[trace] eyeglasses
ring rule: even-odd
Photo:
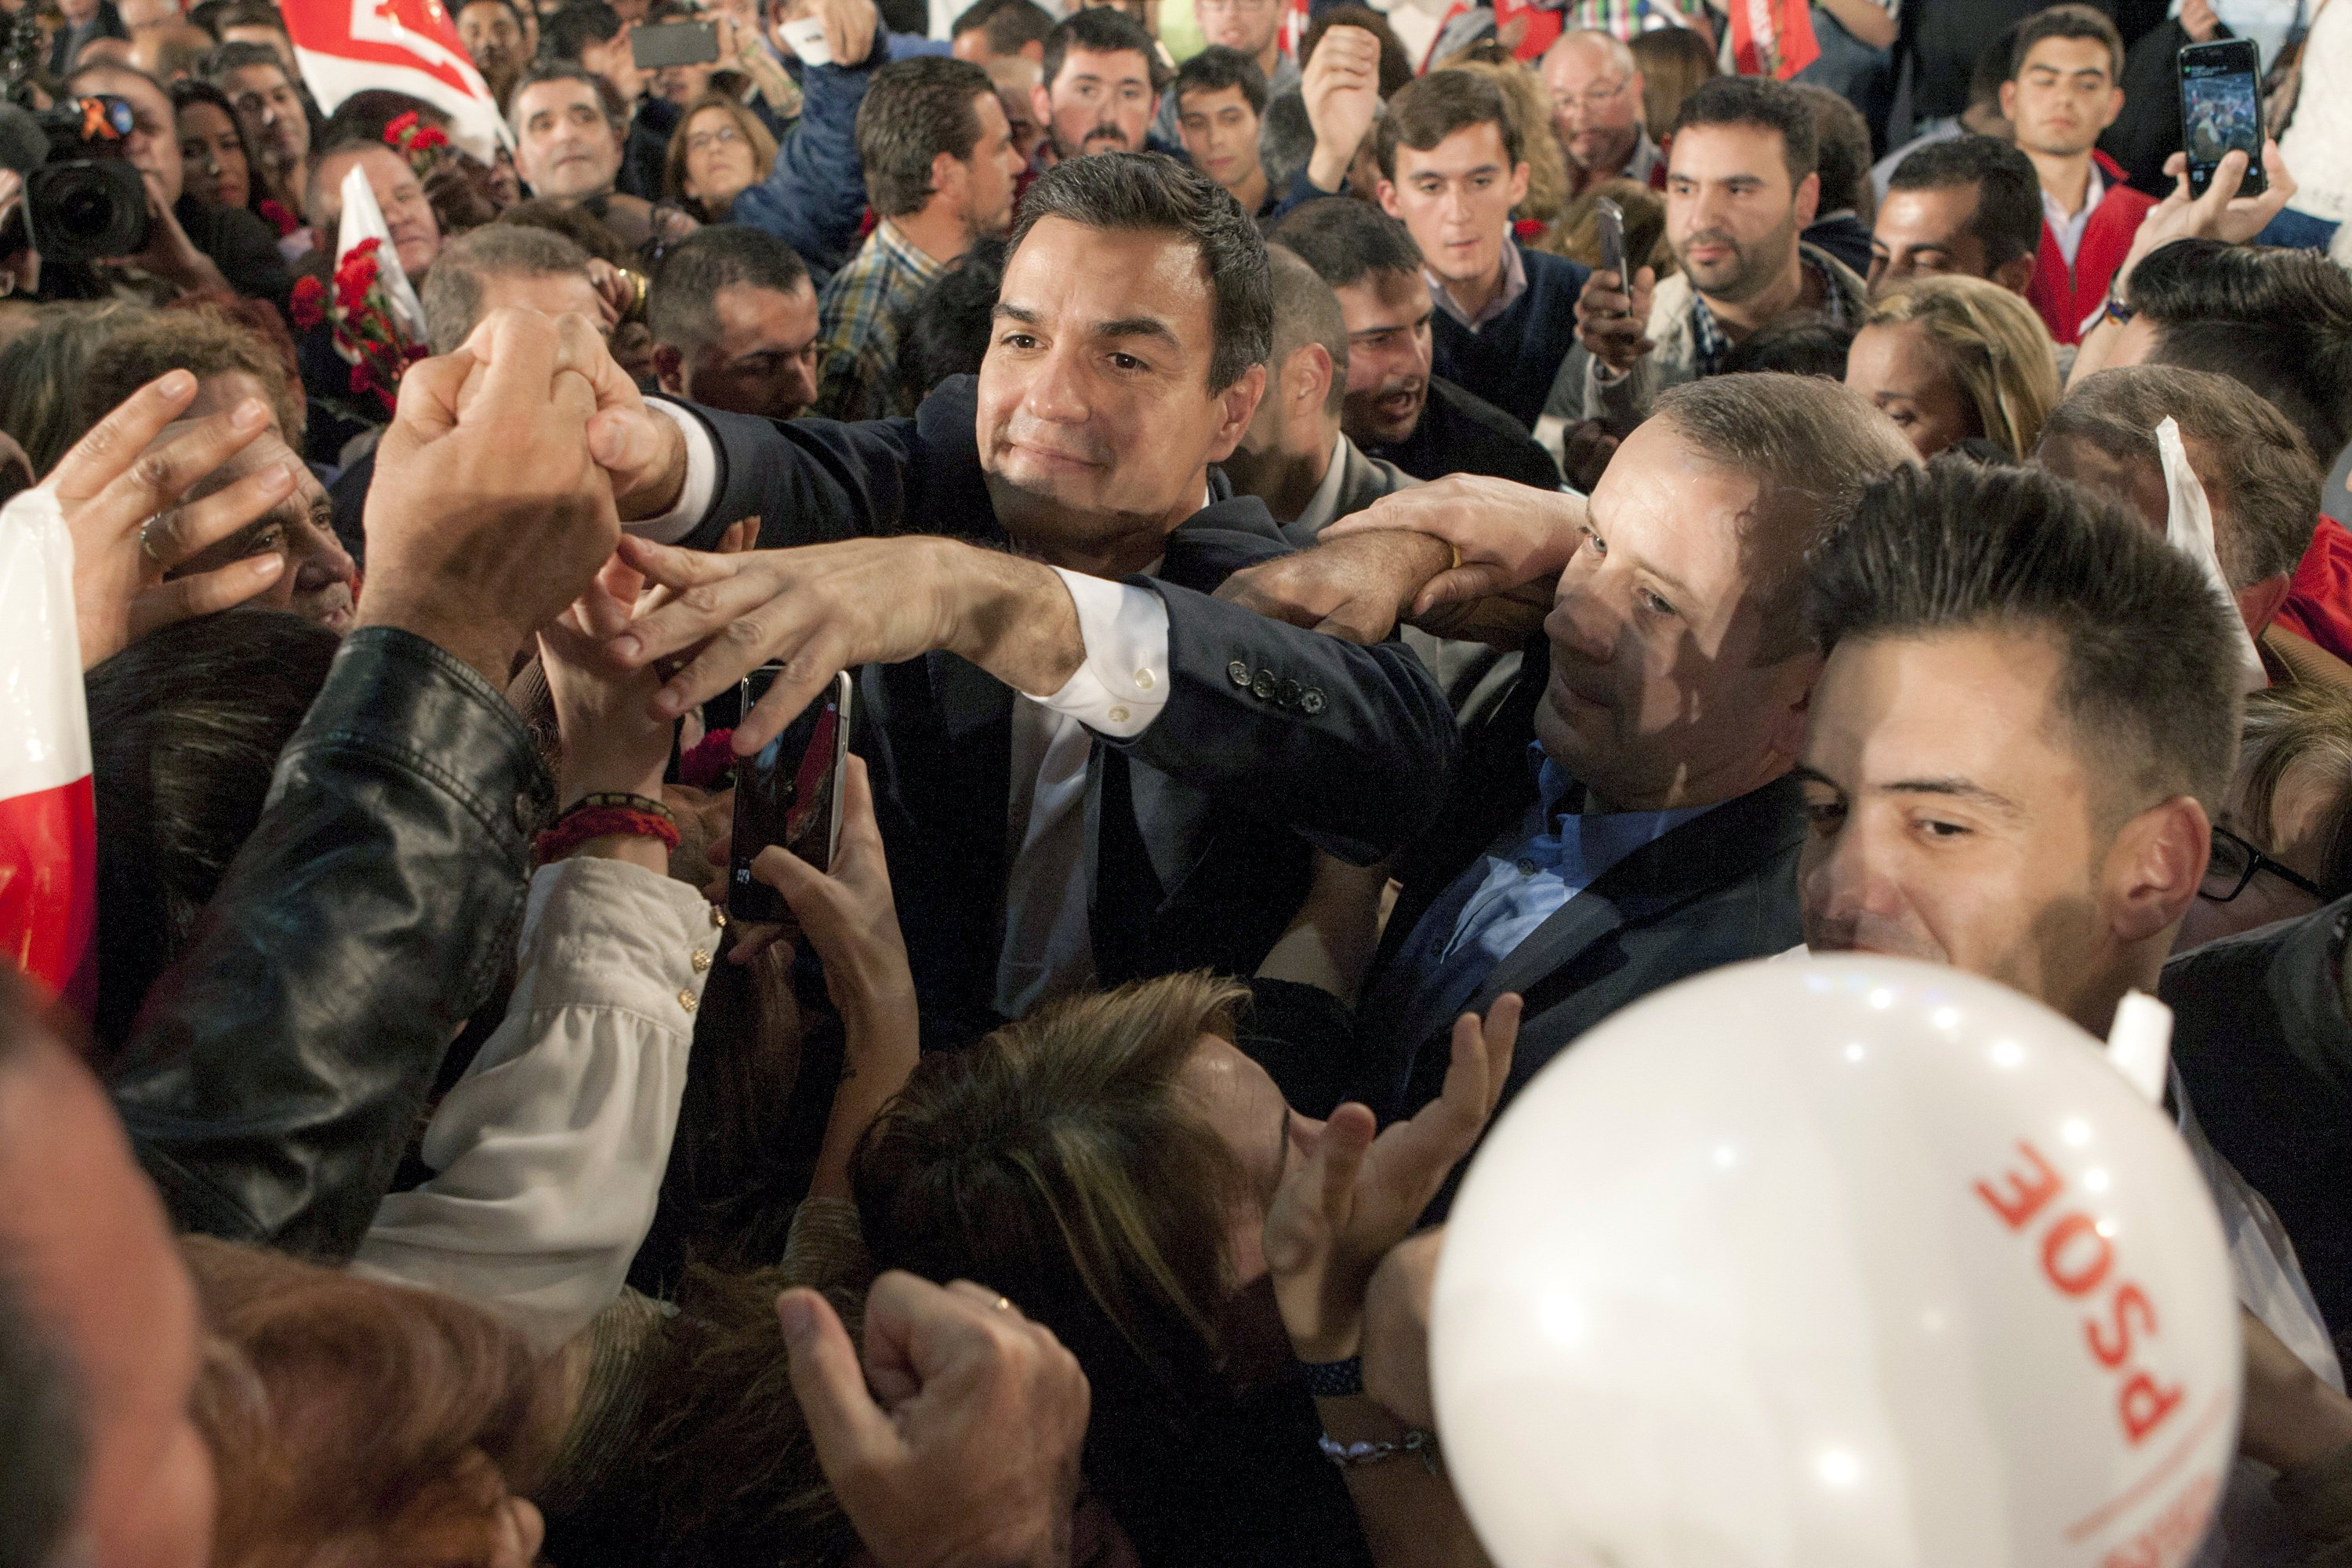
[[[1556,110],[1580,105],[1589,112],[1603,111],[1622,96],[1631,80],[1629,76],[1620,78],[1613,84],[1595,86],[1579,92],[1554,92],[1551,100]]]
[[[720,126],[711,131],[697,132],[686,138],[685,145],[688,153],[701,153],[716,148],[744,143],[746,140],[739,129],[731,123]]]
[[[2212,827],[2212,844],[2208,866],[2199,897],[2211,902],[2227,903],[2240,897],[2258,872],[2267,871],[2322,903],[2327,901],[2323,890],[2315,883],[2259,849],[2241,837],[2219,826]],[[2225,887],[2227,891],[2215,891],[2216,887]]]

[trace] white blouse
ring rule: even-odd
[[[493,1310],[548,1352],[561,1346],[616,1298],[652,1220],[679,1111],[694,1021],[723,920],[695,889],[629,862],[576,857],[538,869],[530,885],[514,991],[504,1020],[435,1110],[423,1136],[422,1157],[436,1173],[420,1187],[384,1198],[352,1268],[380,1279],[441,1290]]]

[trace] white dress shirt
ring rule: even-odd
[[[1165,707],[1169,689],[1168,618],[1164,600],[1150,590],[1054,568],[1071,596],[1079,626],[1085,661],[1062,688],[1050,694],[1020,693],[1014,705],[1009,760],[1008,869],[1003,942],[1000,950],[996,1006],[1004,1016],[1017,1017],[1040,1000],[1089,984],[1093,979],[1084,814],[1087,778],[1095,733],[1128,740],[1144,731]],[[717,480],[716,445],[703,423],[677,405],[657,400],[648,404],[677,423],[686,440],[688,469],[678,502],[670,511],[632,528],[656,542],[672,542],[691,533],[710,505]]]
[[[615,1299],[653,1219],[685,1085],[694,1017],[718,943],[718,914],[695,889],[633,863],[576,857],[538,869],[530,883],[514,990],[504,1019],[427,1122],[421,1154],[436,1173],[417,1189],[385,1196],[351,1267],[360,1273],[457,1296],[487,1308],[522,1331],[542,1353],[557,1350]]]
[[[2101,203],[2104,194],[2104,179],[2095,162],[2090,170],[2084,204],[2079,211],[2070,216],[2043,186],[2042,197],[2045,221],[2068,267],[2073,267],[2092,214]]]

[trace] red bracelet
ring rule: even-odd
[[[653,812],[612,806],[588,806],[569,812],[551,827],[537,835],[534,845],[539,864],[545,865],[571,854],[586,841],[604,837],[639,837],[660,840],[668,850],[677,847],[680,834],[673,822]]]

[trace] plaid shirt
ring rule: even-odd
[[[925,288],[945,270],[945,266],[904,238],[888,219],[880,220],[856,256],[831,279],[821,296],[819,341],[824,354],[817,398],[811,413],[845,421],[878,418],[913,411],[897,391],[896,372],[901,317]]]
[[[1694,289],[1689,310],[1695,350],[1694,362],[1697,377],[1712,376],[1719,372],[1722,359],[1732,346],[1713,315],[1703,296]],[[1851,322],[1850,302],[1839,286],[1836,278],[1807,247],[1800,247],[1800,262],[1815,275],[1822,287],[1821,316],[1833,325],[1843,326]]]
[[[1706,0],[1573,0],[1564,7],[1563,30],[1589,29],[1607,32],[1626,41],[1641,32],[1669,26],[1688,26],[1706,11]]]

